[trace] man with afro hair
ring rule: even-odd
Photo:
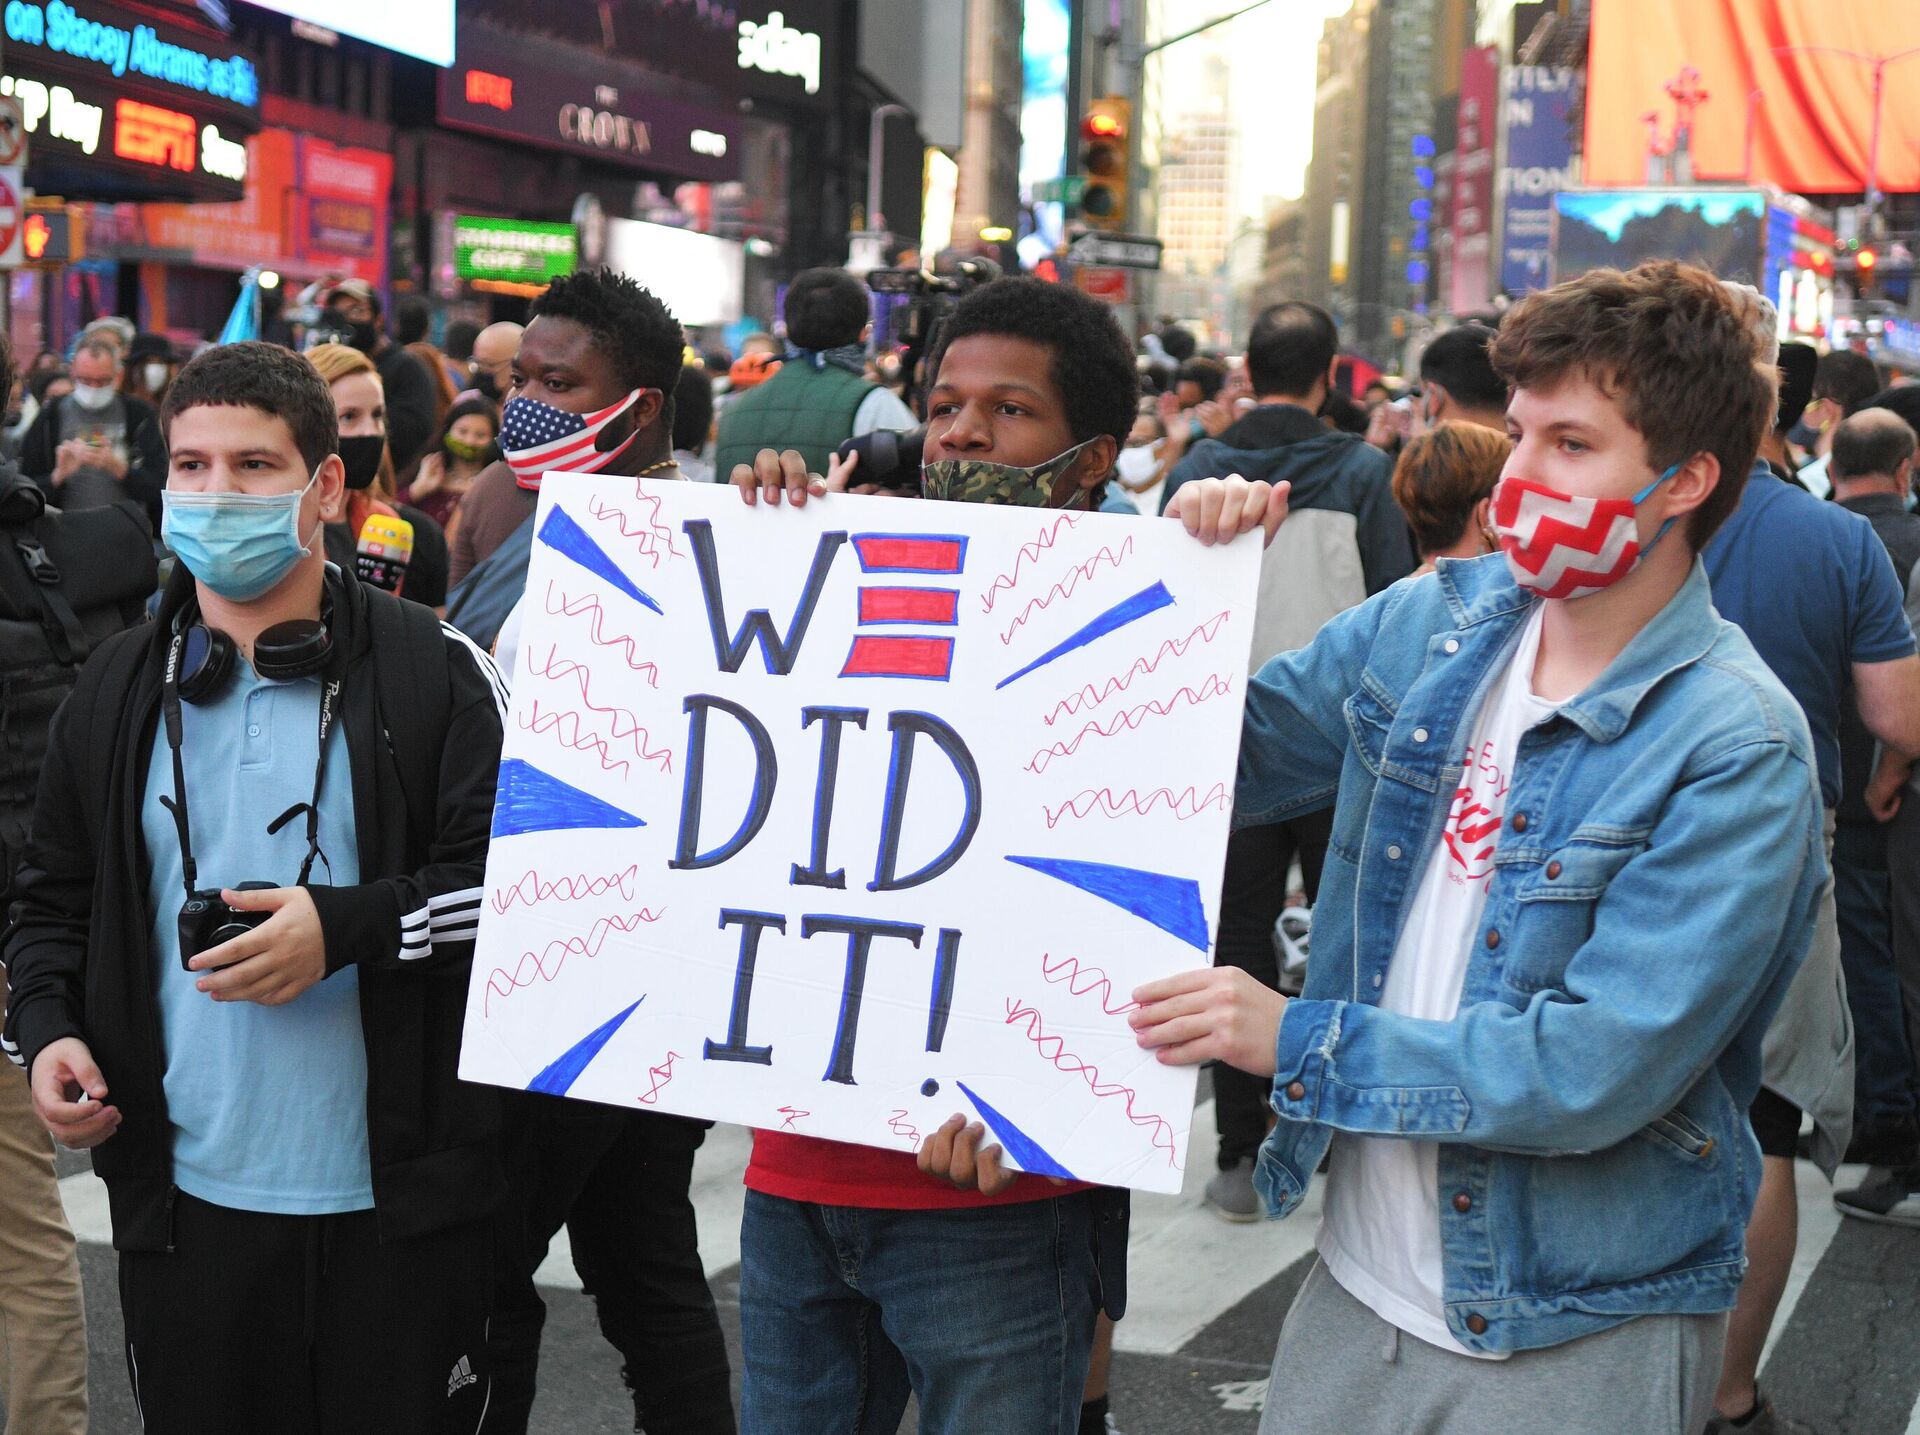
[[[1101,1312],[1117,1318],[1125,1306],[1126,1192],[1012,1172],[978,1126],[955,1114],[910,1154],[757,1130],[742,1226],[743,1428],[758,1435],[793,1435],[833,1428],[892,1429],[912,1394],[928,1435],[987,1430],[1072,1432],[1107,1429]],[[1066,286],[1010,277],[984,285],[956,305],[930,363],[920,497],[1079,511],[1102,508],[1109,476],[1137,412],[1138,378],[1131,347],[1107,306]],[[860,488],[859,465],[837,460],[826,477],[809,473],[802,453],[767,449],[729,475],[747,502],[799,505],[832,489]]]

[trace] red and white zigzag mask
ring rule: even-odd
[[[1494,525],[1514,579],[1520,586],[1547,599],[1574,599],[1598,593],[1626,577],[1644,556],[1635,519],[1637,507],[1681,465],[1675,464],[1632,498],[1599,498],[1566,494],[1537,481],[1515,477],[1502,478],[1494,494]],[[1644,551],[1650,551],[1671,524],[1670,519]]]

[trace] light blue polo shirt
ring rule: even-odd
[[[151,864],[149,898],[165,1059],[163,1086],[172,1128],[175,1183],[190,1195],[222,1207],[300,1216],[360,1210],[373,1207],[366,1118],[367,1077],[356,968],[348,966],[281,1006],[214,1001],[180,964],[177,920],[184,898],[180,844],[174,820],[158,798],[174,794],[170,751],[162,724],[153,738],[142,810],[142,833]],[[292,886],[306,851],[304,814],[268,836],[269,823],[313,794],[321,688],[318,677],[277,684],[257,677],[244,660],[236,660],[234,678],[218,696],[202,704],[182,703],[184,770],[199,887],[232,887],[250,879]],[[349,761],[337,696],[318,828],[325,863],[316,861],[310,881],[344,887],[359,881]]]

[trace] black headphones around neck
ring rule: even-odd
[[[297,619],[270,626],[255,639],[251,665],[259,676],[271,681],[290,681],[323,672],[332,658],[333,646],[325,614],[321,620]],[[194,705],[210,701],[224,689],[234,673],[238,649],[230,636],[197,620],[197,614],[189,613],[195,620],[184,631],[177,684],[179,698]]]

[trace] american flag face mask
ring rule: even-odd
[[[582,416],[524,396],[509,399],[502,411],[499,442],[520,488],[538,490],[542,474],[550,472],[593,473],[606,468],[634,442],[637,432],[615,447],[602,451],[597,446],[599,434],[637,402],[644,389],[636,389],[610,406]]]
[[[1503,478],[1494,493],[1493,524],[1517,585],[1547,599],[1573,599],[1597,594],[1625,577],[1661,539],[1676,520],[1670,518],[1642,550],[1635,518],[1637,507],[1681,467],[1677,462],[1630,499],[1607,499],[1569,495],[1537,481],[1513,477]]]

